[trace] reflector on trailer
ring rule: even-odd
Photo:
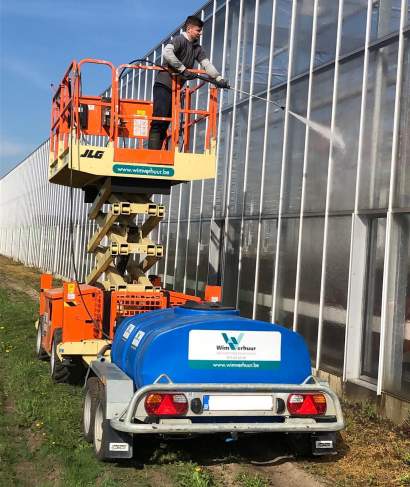
[[[321,393],[315,393],[313,394],[290,394],[287,401],[287,407],[290,414],[294,416],[309,416],[322,415],[326,413],[327,405],[326,401],[326,397]]]
[[[145,408],[148,415],[163,416],[185,415],[188,409],[188,402],[186,397],[184,394],[162,393],[151,393],[153,394],[148,394],[145,400]]]

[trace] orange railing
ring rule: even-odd
[[[114,146],[114,161],[141,162],[163,164],[173,164],[173,157],[176,147],[186,152],[190,152],[191,128],[198,123],[205,123],[206,127],[203,144],[204,149],[209,149],[211,142],[216,136],[217,104],[217,89],[209,84],[206,109],[195,109],[191,107],[192,95],[204,86],[203,82],[192,88],[187,83],[185,87],[176,76],[172,80],[172,118],[153,117],[153,105],[151,100],[121,98],[119,89],[120,75],[124,70],[151,71],[159,71],[161,67],[136,64],[123,64],[116,68],[108,61],[92,59],[84,59],[79,62],[72,61],[53,97],[51,117],[51,132],[50,137],[51,149],[55,160],[61,152],[69,148],[70,134],[78,141],[90,136],[102,137]],[[108,67],[111,73],[111,97],[82,95],[81,83],[82,68],[86,64],[96,64]],[[146,148],[150,125],[153,120],[170,121],[170,127],[167,138],[161,151],[150,150]],[[132,140],[134,144],[125,144],[124,140]],[[205,72],[198,70],[192,70],[200,75]]]

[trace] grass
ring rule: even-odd
[[[162,450],[155,444],[145,460],[145,467],[132,462],[116,465],[99,463],[95,458],[91,446],[83,440],[80,428],[82,393],[81,388],[68,385],[53,385],[48,373],[49,363],[37,361],[34,350],[35,338],[34,322],[37,317],[37,303],[22,292],[0,287],[0,485],[37,486],[110,487],[132,485],[144,487],[156,487],[156,485],[190,487],[214,487],[215,483],[208,471],[187,460],[182,462],[178,451]]]
[[[263,479],[260,475],[256,474],[250,474],[246,472],[241,472],[236,478],[236,479],[238,486],[243,487],[268,487],[268,483],[266,479]]]

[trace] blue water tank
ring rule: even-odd
[[[112,361],[133,380],[136,388],[151,384],[162,374],[167,374],[174,383],[252,383],[301,384],[311,373],[309,353],[302,337],[298,334],[275,324],[240,317],[237,310],[208,304],[188,303],[182,307],[153,311],[125,319],[117,328],[112,346]]]

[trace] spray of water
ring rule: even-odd
[[[289,114],[294,117],[327,140],[332,141],[334,147],[336,147],[343,151],[345,150],[346,145],[342,135],[341,135],[340,131],[336,128],[332,131],[330,127],[326,126],[314,121],[306,119],[306,118],[288,109]]]
[[[309,120],[301,115],[294,112],[288,109],[288,113],[330,142],[332,142],[333,146],[345,152],[346,145],[342,135],[341,135],[340,131],[336,128],[332,131],[330,127],[326,126],[314,121]],[[273,100],[269,100],[265,98],[237,89],[231,88],[231,89],[247,96],[253,97],[274,105],[278,108],[274,111],[285,110],[285,107],[281,105],[277,102]]]

